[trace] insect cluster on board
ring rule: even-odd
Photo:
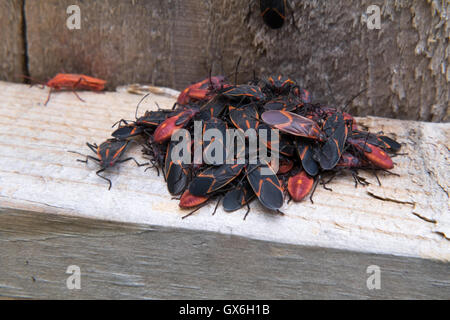
[[[173,196],[180,196],[179,207],[193,210],[189,215],[212,199],[218,199],[216,209],[221,200],[224,211],[233,211],[246,206],[248,215],[250,201],[257,198],[262,205],[268,209],[279,213],[286,197],[299,202],[311,193],[310,200],[318,183],[322,182],[324,187],[339,172],[345,170],[351,171],[356,184],[368,185],[367,181],[358,175],[357,169],[384,170],[392,169],[394,165],[389,155],[398,152],[401,145],[389,137],[360,129],[352,115],[339,109],[311,102],[310,92],[297,85],[294,80],[281,76],[256,79],[247,84],[230,84],[223,76],[213,76],[191,85],[181,92],[173,108],[168,110],[147,111],[141,116],[132,121],[120,120],[117,129],[112,133],[113,137],[99,146],[87,144],[99,158],[87,157],[98,161],[101,167],[97,174],[118,163],[132,159],[119,160],[131,140],[142,144],[144,153],[157,170],[161,169],[169,191]],[[222,161],[215,163],[186,163],[178,159],[173,159],[173,151],[179,140],[172,141],[171,137],[176,132],[183,132],[187,141],[194,141],[194,122],[200,121],[203,131],[214,129],[226,137],[226,130],[231,128],[246,131],[253,128],[259,137],[263,131],[278,129],[280,134],[276,148],[270,135],[264,144],[269,153],[278,150],[279,167],[277,173],[270,162],[261,159],[257,163],[249,162],[249,150],[235,151],[244,153],[244,163],[229,163]],[[212,141],[202,141],[202,153],[207,151]],[[331,177],[326,183],[323,176]],[[219,141],[224,147],[227,141]],[[188,150],[196,147],[191,143]],[[189,153],[191,159],[194,152]]]

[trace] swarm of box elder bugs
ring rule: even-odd
[[[361,130],[352,116],[341,109],[311,102],[311,94],[288,77],[279,75],[260,79],[254,79],[248,84],[231,84],[222,76],[211,76],[189,86],[181,92],[173,108],[169,110],[145,111],[144,116],[138,117],[138,103],[134,120],[118,120],[119,127],[112,133],[113,137],[100,145],[88,145],[98,158],[85,156],[101,164],[97,174],[116,164],[133,158],[120,159],[129,143],[133,141],[143,144],[143,152],[157,170],[161,170],[171,195],[180,197],[179,208],[193,210],[182,218],[190,215],[211,201],[217,201],[216,208],[221,201],[225,211],[234,211],[246,206],[245,218],[250,210],[249,203],[255,198],[268,210],[281,213],[285,197],[301,202],[308,194],[312,203],[312,196],[318,184],[325,186],[342,170],[351,171],[356,186],[369,184],[366,180],[358,175],[358,169],[380,170],[385,171],[392,169],[394,165],[390,155],[400,151],[401,145],[390,137]],[[262,16],[275,26],[284,21],[284,13],[277,18],[277,10],[285,7],[284,1],[261,1],[266,10]],[[172,139],[175,133],[187,143],[180,154],[175,152],[180,142]],[[193,162],[196,148],[200,148],[202,159]],[[193,143],[197,133],[201,135],[200,143]]]

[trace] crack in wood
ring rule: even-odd
[[[407,204],[413,206],[414,209],[416,205],[416,203],[415,202],[405,201],[395,199],[391,198],[385,197],[378,195],[371,191],[367,191],[368,194],[372,197],[379,200],[392,202],[402,204]]]

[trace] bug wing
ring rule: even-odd
[[[237,164],[233,165],[225,164],[217,167],[209,167],[197,175],[192,181],[189,187],[189,191],[192,195],[199,196],[204,196],[208,194],[218,190],[226,185],[235,179],[239,175],[242,170],[244,166],[243,164]]]
[[[266,164],[250,164],[247,168],[247,178],[255,194],[263,205],[267,208],[273,210],[277,210],[281,208],[283,204],[284,199],[283,190],[280,182],[276,175],[270,167]],[[262,168],[268,169],[272,171],[272,174],[266,175],[262,175]]]

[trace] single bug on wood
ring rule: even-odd
[[[109,186],[108,190],[110,190],[112,185],[111,180],[99,174],[104,171],[108,168],[113,166],[118,163],[122,163],[127,161],[132,160],[139,166],[143,166],[149,163],[140,164],[135,158],[131,157],[124,159],[120,159],[125,152],[129,143],[130,142],[127,140],[109,139],[98,146],[95,144],[86,143],[89,148],[95,153],[96,153],[98,158],[88,155],[84,155],[80,153],[73,151],[68,152],[79,154],[87,157],[85,160],[77,159],[77,161],[87,163],[89,159],[93,160],[99,163],[101,169],[96,172],[97,175],[108,182]]]
[[[75,94],[79,100],[84,102],[84,100],[79,97],[75,90],[83,90],[100,91],[104,90],[106,82],[105,80],[100,79],[88,76],[81,74],[73,74],[59,73],[42,85],[44,85],[50,88],[47,98],[44,105],[47,105],[50,99],[50,97],[53,91],[71,90]],[[32,78],[26,77],[30,79]]]

